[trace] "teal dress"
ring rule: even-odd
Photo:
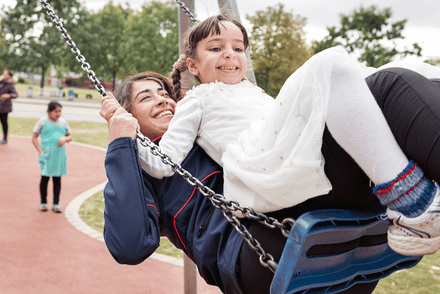
[[[39,156],[40,169],[43,176],[54,176],[58,177],[67,174],[67,155],[65,149],[65,145],[58,147],[58,139],[67,135],[68,133],[68,126],[58,126],[53,124],[48,120],[46,120],[43,127],[41,131],[41,147],[45,154]]]

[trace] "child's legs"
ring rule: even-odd
[[[47,203],[47,190],[48,184],[50,177],[45,176],[41,176],[40,184],[39,187],[40,191],[41,203]]]
[[[414,72],[401,68],[389,68],[380,71],[368,77],[366,80],[369,86],[385,116],[397,142],[408,157],[418,163],[429,178],[431,178],[440,184],[440,80],[429,80]]]
[[[408,164],[408,160],[397,143],[380,109],[366,83],[356,62],[350,58],[342,57],[334,62],[331,79],[331,84],[327,118],[326,122],[330,132],[335,139],[359,165],[376,185],[393,180]]]
[[[57,177],[54,176],[52,177],[53,181],[53,204],[57,204],[59,203],[59,199],[61,188],[61,176]]]

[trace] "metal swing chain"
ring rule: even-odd
[[[191,20],[193,23],[197,23],[198,21],[189,9],[185,6],[184,2],[183,2],[179,0],[175,0],[175,1],[186,14]]]
[[[242,207],[235,201],[227,201],[223,195],[215,193],[212,189],[204,185],[196,178],[178,164],[172,161],[170,157],[165,154],[161,153],[160,148],[149,139],[140,134],[141,135],[137,137],[142,145],[149,148],[151,153],[156,156],[159,156],[164,164],[170,165],[174,172],[181,176],[192,186],[198,189],[201,194],[209,199],[215,208],[219,209],[227,220],[231,223],[241,236],[246,240],[249,245],[259,256],[260,262],[263,266],[267,267],[273,272],[275,272],[277,265],[272,255],[265,252],[260,243],[255,239],[252,236],[245,226],[241,224],[239,218],[231,212],[239,212],[246,218],[256,220],[271,229],[279,228],[284,236],[287,238],[295,221],[294,219],[288,218],[284,219],[281,223],[276,219],[255,211],[249,207]]]
[[[90,63],[85,62],[85,58],[72,40],[60,21],[58,17],[52,8],[50,4],[49,4],[44,0],[39,0],[43,7],[46,11],[48,15],[56,26],[71,49],[72,53],[76,56],[77,61],[81,64],[82,69],[86,72],[89,78],[93,83],[96,89],[101,95],[101,97],[105,97],[106,95],[104,87],[102,86],[100,82],[97,78],[93,70],[90,69]]]
[[[192,186],[198,189],[202,195],[210,200],[214,207],[222,211],[223,215],[246,241],[251,248],[258,254],[261,265],[268,268],[273,272],[277,269],[277,264],[272,255],[266,252],[258,241],[254,239],[246,227],[242,225],[238,217],[232,213],[236,211],[240,213],[246,218],[256,220],[271,229],[279,228],[284,236],[287,238],[295,221],[294,219],[288,218],[280,222],[276,219],[254,211],[251,207],[240,207],[238,202],[232,201],[227,201],[223,195],[215,193],[212,189],[204,185],[196,178],[178,164],[174,163],[168,155],[161,153],[159,147],[137,130],[137,137],[142,145],[149,148],[152,154],[161,158],[162,162],[172,167],[173,171],[181,176]],[[90,64],[86,62],[84,57],[64,28],[58,17],[46,0],[39,0],[55,25],[60,32],[75,55],[78,62],[82,63],[82,69],[87,72],[89,79],[94,83],[96,90],[100,93],[102,98],[106,96],[105,90],[97,78],[95,74],[90,68]],[[198,22],[182,1],[175,0],[190,18],[194,22]]]

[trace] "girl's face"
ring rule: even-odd
[[[131,109],[131,113],[139,122],[141,133],[151,139],[154,139],[164,134],[168,127],[170,121],[173,118],[176,106],[176,102],[170,97],[168,93],[158,82],[151,80],[144,80],[133,83],[132,90],[132,97],[133,105]]]
[[[228,21],[224,21],[220,23],[220,35],[212,35],[200,41],[197,45],[197,59],[188,58],[187,62],[190,73],[197,77],[201,83],[208,83],[216,81],[222,82],[228,84],[232,84],[239,83],[245,76],[247,69],[247,61],[245,53],[245,47],[243,41],[243,35],[240,29],[232,23]]]
[[[61,107],[59,106],[57,106],[54,110],[50,111],[48,111],[48,115],[49,119],[53,120],[51,121],[56,121],[60,118],[62,111]]]

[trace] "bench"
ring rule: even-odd
[[[50,97],[59,98],[63,98],[64,94],[63,90],[61,89],[50,89],[40,88],[38,92],[37,97]]]

